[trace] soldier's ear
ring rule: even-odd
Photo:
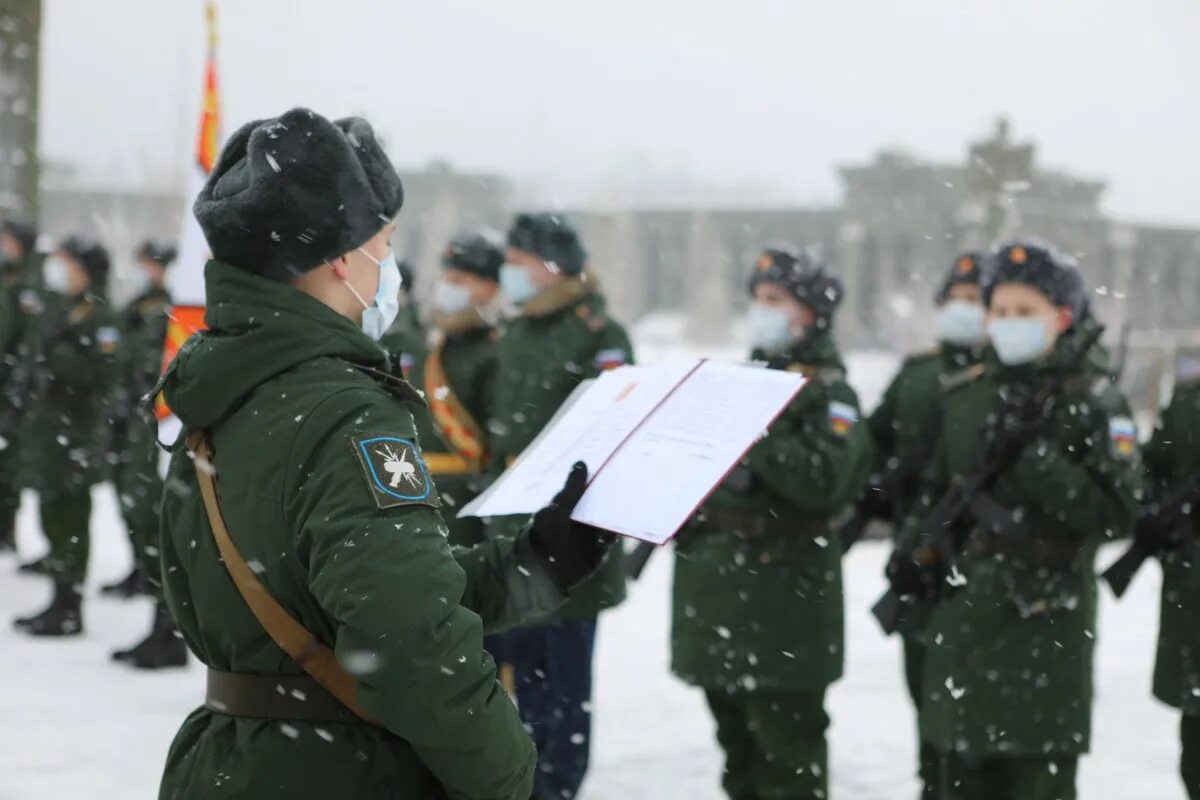
[[[1074,313],[1072,309],[1068,307],[1058,307],[1057,312],[1057,332],[1062,333],[1070,329],[1074,322]]]
[[[342,281],[347,281],[350,277],[348,262],[344,256],[327,261],[326,263],[334,273],[335,277]]]

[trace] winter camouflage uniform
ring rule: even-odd
[[[1033,364],[1003,366],[991,355],[983,366],[961,376],[943,396],[944,408],[938,446],[923,495],[901,539],[914,541],[925,513],[954,477],[972,469],[980,444],[979,433],[1004,399],[1029,395],[1049,372],[1073,372],[1038,435],[987,492],[1019,532],[991,533],[995,520],[975,522],[958,565],[966,581],[934,609],[928,627],[921,734],[943,754],[943,789],[946,799],[1015,798],[1022,800],[1074,800],[1077,758],[1089,748],[1097,591],[1093,562],[1098,543],[1125,533],[1132,521],[1139,484],[1139,462],[1126,403],[1113,384],[1098,347],[1087,360],[1071,356],[1072,341],[1089,333],[1094,322],[1087,318],[1059,338],[1052,354]]]
[[[427,800],[527,800],[531,793],[536,752],[481,645],[483,631],[551,611],[563,599],[522,535],[451,553],[437,492],[425,469],[412,417],[425,411],[417,392],[387,371],[387,355],[355,325],[318,301],[288,286],[214,260],[207,265],[208,332],[190,340],[165,377],[166,399],[188,430],[208,429],[212,435],[224,517],[241,553],[273,597],[333,651],[355,678],[358,701],[380,725],[270,721],[199,708],[186,720],[170,751],[160,794],[161,798],[409,798]],[[179,446],[172,458],[164,501],[162,556],[166,598],[192,651],[211,669],[252,675],[303,676],[303,669],[273,643],[239,594],[220,558],[199,493],[191,459]]]
[[[704,689],[726,757],[724,786],[731,799],[828,797],[825,690],[842,675],[844,642],[841,549],[828,520],[861,490],[871,469],[869,431],[858,423],[858,399],[847,382],[831,333],[814,330],[782,356],[753,355],[771,368],[805,372],[811,381],[678,539],[673,594],[672,671],[687,682]]]
[[[941,417],[941,397],[947,377],[958,375],[978,361],[980,354],[979,349],[942,343],[933,350],[908,357],[886,390],[878,406],[867,421],[873,444],[876,471],[885,470],[890,463],[928,460],[932,455]],[[919,713],[921,707],[924,654],[923,627],[927,611],[925,606],[908,606],[902,627],[905,677],[910,696]],[[893,488],[893,508],[891,521],[897,531],[917,500],[921,470],[917,468],[910,479]],[[936,750],[926,742],[920,742],[919,773],[929,795],[936,797],[938,757]]]
[[[1196,535],[1200,530],[1200,518],[1193,514],[1189,531],[1179,548],[1163,555],[1162,609],[1153,686],[1155,698],[1181,711],[1182,774],[1190,799],[1200,800],[1200,627],[1195,620],[1200,608],[1200,566]],[[1200,375],[1186,375],[1178,377],[1170,405],[1163,413],[1161,423],[1143,453],[1152,493],[1165,494],[1200,471]]]

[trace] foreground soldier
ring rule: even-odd
[[[122,339],[118,354],[119,378],[115,393],[114,444],[118,461],[114,477],[121,513],[129,534],[134,565],[129,575],[115,583],[101,587],[101,594],[129,597],[150,592],[148,577],[157,574],[157,542],[162,484],[158,469],[158,452],[151,430],[138,413],[138,402],[155,384],[161,373],[170,297],[165,287],[166,269],[176,256],[174,248],[148,240],[136,251],[138,287],[134,297],[121,312],[119,317]]]
[[[22,365],[35,371],[37,405],[30,413],[28,446],[22,452],[25,468],[39,494],[41,522],[51,548],[43,563],[55,586],[50,606],[41,613],[15,620],[15,627],[34,636],[71,636],[83,632],[80,588],[86,576],[90,549],[91,486],[103,480],[109,444],[110,394],[115,381],[115,355],[121,338],[105,296],[109,265],[109,255],[98,243],[71,236],[45,262],[45,285],[54,296],[37,322],[38,347],[45,361]]]
[[[494,462],[502,466],[510,462],[534,439],[577,385],[602,370],[632,362],[632,347],[623,328],[608,317],[596,276],[586,269],[586,255],[575,230],[563,217],[551,214],[520,214],[508,234],[507,262],[500,271],[501,289],[521,313],[509,322],[500,342],[492,426]],[[593,646],[598,612],[625,599],[623,555],[616,547],[603,567],[552,620],[507,634],[498,649],[512,655],[520,711],[538,746],[539,762],[535,796],[541,800],[570,800],[578,791],[587,770],[590,742]],[[509,527],[512,520],[502,519],[493,524],[499,532]]]
[[[297,108],[276,119],[251,122],[231,137],[194,208],[215,258],[206,267],[208,331],[190,339],[162,379],[166,399],[185,427],[172,458],[164,501],[162,563],[167,601],[193,653],[209,667],[208,701],[188,718],[170,750],[160,793],[161,798],[419,798],[433,800],[527,800],[532,790],[535,750],[482,647],[482,630],[550,611],[603,557],[609,538],[571,524],[568,516],[585,487],[586,469],[579,464],[553,505],[540,511],[517,539],[451,554],[437,496],[416,443],[412,414],[424,413],[416,390],[387,371],[387,354],[377,343],[396,313],[400,276],[388,243],[403,196],[400,181],[366,121],[331,121]]]
[[[1197,534],[1200,529],[1192,500],[1179,510],[1185,524],[1177,530],[1171,510],[1150,505],[1151,513],[1141,516],[1134,535],[1160,556],[1163,572],[1161,619],[1153,686],[1154,697],[1181,711],[1181,772],[1190,800],[1200,800],[1200,626],[1196,622],[1200,609],[1200,563]],[[1151,495],[1160,499],[1189,481],[1195,482],[1200,471],[1200,369],[1193,358],[1181,363],[1171,402],[1144,453]]]
[[[841,552],[829,519],[861,490],[871,466],[868,430],[858,424],[858,400],[846,377],[832,334],[833,314],[842,297],[841,283],[802,253],[783,247],[767,250],[751,275],[753,357],[771,368],[803,372],[812,379],[763,440],[723,483],[677,542],[672,635],[672,671],[684,680],[704,690],[726,758],[723,785],[732,800],[828,798],[827,715],[824,706],[825,690],[842,675],[844,639]]]
[[[966,252],[956,259],[936,296],[938,347],[907,358],[884,394],[880,404],[867,421],[875,450],[875,475],[888,478],[874,478],[860,500],[869,507],[869,516],[889,521],[898,528],[917,499],[920,475],[931,459],[938,434],[940,397],[952,375],[961,375],[980,359],[984,340],[984,310],[981,296],[979,255]],[[924,658],[924,614],[914,606],[902,626],[905,676],[911,699],[919,714],[923,693],[921,687]],[[929,743],[922,741],[919,746],[918,773],[922,781],[922,800],[934,800],[939,797],[938,754]]]
[[[5,218],[0,224],[0,360],[0,419],[4,420],[0,433],[3,443],[0,447],[0,552],[15,551],[15,521],[20,502],[20,462],[17,449],[20,425],[24,417],[23,411],[29,399],[29,386],[19,378],[23,373],[15,368],[22,361],[28,346],[28,318],[42,310],[37,288],[40,283],[41,260],[35,252],[37,232],[31,225]]]
[[[934,610],[928,626],[921,733],[942,755],[942,797],[954,800],[1074,800],[1078,757],[1089,749],[1096,604],[1093,558],[1098,542],[1123,534],[1132,521],[1139,465],[1126,404],[1113,383],[1099,346],[1081,355],[1073,351],[1093,338],[1097,323],[1087,315],[1086,290],[1077,267],[1065,257],[1043,246],[1018,242],[995,251],[984,264],[984,295],[989,314],[988,333],[993,347],[982,370],[967,372],[943,398],[941,430],[925,493],[904,532],[888,573],[900,595],[932,589],[945,598]],[[966,538],[956,569],[934,560],[925,543],[938,532],[924,530],[924,514],[953,478],[963,478],[981,463],[1002,465],[998,476],[971,507],[971,519],[958,521]],[[1039,407],[1028,407],[1048,380],[1060,390]]]
[[[499,290],[498,275],[505,256],[499,245],[476,233],[457,236],[450,243],[442,259],[443,274],[435,288],[430,343],[424,359],[413,364],[409,380],[424,393],[430,416],[418,418],[418,429],[427,465],[438,487],[452,545],[471,546],[483,541],[482,522],[477,518],[456,518],[457,511],[482,490],[482,471],[489,458],[489,443],[486,425],[491,409],[496,369],[498,330],[495,303]]]

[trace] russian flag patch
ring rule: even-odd
[[[851,405],[833,400],[828,407],[828,415],[830,428],[835,435],[846,436],[859,420],[858,411]]]
[[[1115,455],[1124,458],[1132,457],[1136,448],[1136,429],[1131,418],[1123,416],[1109,418],[1109,426],[1110,442]]]
[[[626,363],[626,354],[623,349],[615,348],[598,351],[596,358],[596,365],[602,370],[610,370],[623,365]]]

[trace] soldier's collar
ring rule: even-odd
[[[595,275],[586,269],[581,275],[566,277],[547,288],[521,306],[521,315],[528,317],[544,317],[566,308],[599,291],[599,282]]]
[[[494,326],[479,309],[472,307],[459,312],[449,313],[435,311],[432,317],[433,324],[437,330],[448,336],[453,336],[478,329],[487,329]]]

